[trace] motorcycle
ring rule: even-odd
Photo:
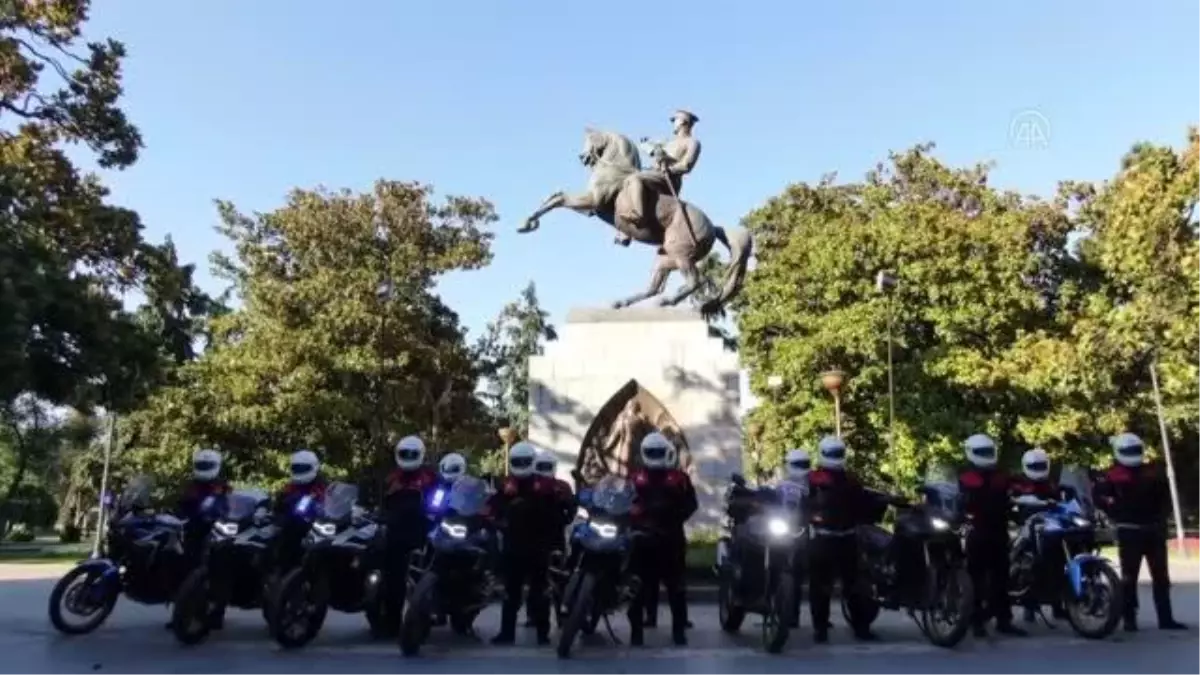
[[[842,612],[848,623],[854,626],[855,608],[850,603],[858,599],[859,620],[866,625],[872,624],[881,609],[906,610],[932,645],[948,648],[956,646],[968,632],[973,612],[974,590],[966,570],[963,542],[964,510],[956,473],[948,467],[936,466],[927,471],[921,492],[922,500],[914,505],[882,492],[868,491],[874,498],[864,523],[857,528],[860,557],[863,566],[860,571],[860,587],[854,594],[843,592]],[[890,505],[897,508],[894,531],[890,533],[878,526]]]
[[[443,516],[430,533],[428,540],[429,558],[409,597],[400,630],[400,647],[404,656],[415,656],[427,639],[437,616],[447,616],[454,631],[468,634],[476,617],[487,605],[500,598],[499,588],[489,566],[493,544],[492,533],[485,525],[482,516],[489,493],[487,484],[474,477],[462,477],[457,480],[450,490]]]
[[[274,584],[272,579],[271,550],[279,528],[269,522],[266,510],[270,495],[260,489],[235,490],[229,497],[225,514],[212,525],[202,564],[193,569],[181,586],[174,601],[171,625],[176,638],[181,644],[190,645],[201,643],[223,619],[226,607],[230,605],[240,609],[261,609],[265,620],[269,620],[269,598]]]
[[[1096,535],[1096,512],[1091,501],[1092,487],[1084,469],[1066,466],[1059,477],[1064,499],[1045,501],[1028,494],[1015,500],[1016,507],[1030,512],[1022,524],[1010,550],[1010,574],[1009,597],[1014,605],[1036,609],[1048,625],[1054,626],[1041,610],[1042,605],[1060,603],[1073,630],[1082,637],[1089,639],[1104,639],[1114,632],[1120,620],[1123,601],[1120,579],[1111,562],[1101,556]]]
[[[774,488],[764,486],[752,491],[746,488],[745,478],[733,473],[725,498],[729,538],[719,542],[716,569],[718,581],[718,613],[722,630],[735,634],[740,628],[747,612],[762,614],[762,644],[767,653],[780,653],[785,645],[797,616],[799,590],[795,575],[798,548],[802,547],[808,532],[801,507],[808,488],[800,483],[785,482]]]
[[[169,603],[189,569],[183,546],[183,521],[171,515],[150,513],[150,501],[153,485],[151,478],[140,476],[134,479],[118,500],[112,522],[106,534],[104,550],[101,555],[81,562],[68,572],[56,583],[49,597],[49,618],[54,627],[62,633],[70,635],[88,634],[105,622],[122,594],[137,603],[148,605],[161,605]],[[81,623],[72,623],[67,616],[84,618]]]
[[[311,527],[303,542],[304,552],[300,565],[286,574],[279,585],[278,594],[272,604],[270,625],[273,639],[284,648],[295,648],[307,645],[319,632],[330,608],[345,613],[364,612],[373,635],[378,637],[394,633],[396,622],[381,591],[382,581],[382,529],[357,506],[358,490],[356,486],[341,482],[329,485],[322,503],[318,504],[311,496],[302,497],[295,506],[297,519],[312,521]]]
[[[608,616],[633,599],[640,590],[640,579],[630,571],[630,556],[637,533],[631,530],[629,521],[634,499],[633,486],[620,476],[610,475],[603,478],[593,489],[584,506],[587,512],[586,520],[577,524],[572,533],[572,546],[579,546],[580,557],[564,592],[570,608],[560,633],[556,654],[561,658],[569,658],[576,636],[585,629],[593,630],[600,620],[604,621],[611,637],[612,631]]]

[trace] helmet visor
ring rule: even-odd
[[[791,470],[798,471],[806,471],[811,469],[811,460],[808,458],[801,458],[788,461],[788,466]]]
[[[1127,458],[1140,458],[1144,453],[1143,445],[1127,445],[1129,446],[1124,446],[1117,449],[1117,454],[1122,457]]]
[[[515,456],[510,458],[510,466],[514,469],[526,469],[532,467],[534,463],[533,457]]]
[[[397,458],[402,461],[418,461],[421,457],[421,450],[414,448],[401,448],[396,451]]]
[[[649,460],[656,461],[665,459],[667,453],[667,449],[665,446],[657,445],[652,445],[642,449],[642,453],[645,458]]]
[[[824,458],[831,460],[841,460],[845,459],[846,451],[844,447],[837,447],[824,450],[821,453]]]
[[[555,463],[548,461],[540,461],[535,464],[535,470],[539,473],[550,473],[554,472],[555,468]]]
[[[293,475],[303,475],[311,472],[315,469],[313,463],[301,462],[295,462],[290,465],[290,470]]]
[[[1032,472],[1046,472],[1049,468],[1049,461],[1033,461],[1025,464],[1026,470]]]
[[[210,460],[198,460],[193,463],[193,469],[197,472],[209,472],[217,470],[219,466],[217,462]]]
[[[996,456],[996,447],[989,445],[985,446],[976,446],[970,448],[970,453],[976,457],[988,459],[994,459]]]

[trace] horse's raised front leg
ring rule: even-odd
[[[664,290],[666,283],[673,268],[673,264],[665,255],[659,255],[653,268],[650,282],[646,290],[615,302],[611,305],[615,309],[620,309],[658,295]]]
[[[545,214],[558,208],[567,208],[585,215],[592,215],[596,208],[595,200],[590,192],[577,195],[569,195],[560,191],[553,194],[544,201],[517,231],[523,233],[534,231],[540,226],[539,219]]]
[[[677,305],[686,299],[698,290],[703,282],[698,270],[695,265],[688,260],[685,265],[676,265],[684,276],[686,281],[675,294],[661,300],[660,306],[673,306]]]

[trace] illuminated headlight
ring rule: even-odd
[[[451,537],[457,539],[461,539],[466,537],[469,529],[464,525],[460,524],[448,523],[444,521],[440,525],[441,530]]]
[[[609,523],[597,523],[593,522],[589,524],[592,530],[593,530],[602,538],[609,539],[614,538],[618,535],[618,530],[617,526]]]
[[[936,517],[930,518],[930,524],[933,529],[939,531],[948,530],[950,526],[949,522],[944,519]]]
[[[223,522],[219,521],[214,524],[214,528],[218,534],[228,537],[232,537],[238,535],[239,527],[236,522]]]
[[[1072,517],[1072,521],[1075,527],[1084,528],[1091,526],[1091,522],[1087,519],[1079,516]]]
[[[332,523],[322,523],[318,522],[313,524],[312,529],[317,534],[324,537],[329,537],[335,535],[337,531],[337,526]]]
[[[790,531],[790,526],[786,521],[780,518],[773,518],[768,521],[767,526],[768,531],[771,536],[778,537],[786,536]]]
[[[587,520],[591,517],[589,511],[585,508],[579,507],[576,514],[576,518],[582,520]]]

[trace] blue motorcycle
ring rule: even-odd
[[[640,579],[631,572],[629,563],[636,533],[631,529],[629,519],[634,499],[633,486],[620,476],[605,476],[590,492],[581,491],[580,502],[586,512],[586,519],[576,524],[571,535],[571,545],[580,551],[577,564],[563,594],[570,609],[561,628],[557,651],[559,658],[568,658],[576,638],[581,631],[592,631],[601,619],[608,625],[608,616],[635,597],[640,588]]]
[[[63,576],[55,585],[49,597],[49,619],[57,630],[68,635],[88,634],[105,622],[122,594],[139,604],[162,605],[170,603],[191,567],[185,555],[183,544],[184,521],[171,515],[153,513],[150,504],[153,483],[148,477],[140,476],[133,480],[118,500],[101,555],[81,562]],[[197,517],[215,521],[221,506],[220,501],[210,497],[205,500]],[[78,624],[70,619],[81,619]]]
[[[1087,639],[1102,639],[1111,635],[1118,625],[1123,601],[1120,579],[1111,562],[1099,555],[1095,510],[1091,501],[1091,486],[1085,471],[1077,467],[1065,467],[1059,482],[1063,492],[1061,500],[1042,500],[1030,495],[1015,499],[1015,505],[1025,516],[1010,551],[1010,600],[1014,605],[1039,610],[1046,604],[1060,604],[1074,632]],[[1042,613],[1043,620],[1049,625],[1053,624]]]
[[[485,482],[465,475],[456,482],[442,501],[435,496],[435,512],[440,516],[428,537],[428,556],[408,600],[400,631],[400,647],[405,656],[415,656],[429,636],[435,617],[446,616],[455,632],[465,634],[469,633],[476,617],[487,605],[500,598],[500,591],[490,567],[494,544],[493,534],[482,517],[489,493]]]

